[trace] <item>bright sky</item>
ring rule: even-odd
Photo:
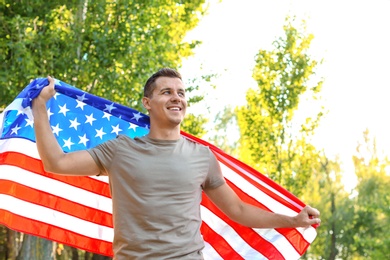
[[[369,129],[371,133],[376,135],[379,148],[390,156],[390,126],[387,122],[390,110],[389,96],[390,92],[390,0],[330,0],[326,1],[310,0],[276,0],[272,1],[258,0],[224,0],[220,1],[212,1],[208,15],[202,19],[198,27],[189,34],[188,39],[199,39],[204,43],[196,50],[196,55],[183,63],[182,74],[189,78],[212,72],[221,75],[216,81],[217,91],[208,93],[207,101],[212,103],[214,112],[228,105],[240,105],[245,103],[245,92],[250,87],[257,87],[251,76],[254,65],[254,57],[259,49],[269,49],[273,41],[284,34],[282,26],[287,15],[296,15],[298,19],[306,19],[308,31],[316,36],[311,45],[312,57],[318,60],[324,58],[325,61],[318,72],[325,78],[322,94],[328,114],[321,122],[314,141],[319,148],[324,148],[329,156],[340,155],[345,165],[347,181],[352,182],[351,157],[355,150],[365,128]],[[309,104],[308,109],[313,110]]]

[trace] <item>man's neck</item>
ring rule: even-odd
[[[167,129],[163,129],[159,128],[158,130],[155,129],[151,126],[148,136],[153,139],[166,140],[178,140],[180,137],[180,127],[179,127],[172,129],[173,128]]]

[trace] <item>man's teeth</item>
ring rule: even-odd
[[[169,108],[169,110],[180,111],[180,108]]]

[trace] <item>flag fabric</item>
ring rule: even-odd
[[[35,143],[33,118],[31,108],[31,101],[49,81],[44,78],[38,78],[30,83],[0,115],[0,223],[12,229],[103,255],[112,256],[113,230],[111,200],[107,176],[66,176],[51,174],[44,171]],[[138,111],[90,94],[56,79],[55,84],[56,94],[47,104],[48,116],[52,130],[64,152],[74,151],[93,147],[120,134],[124,134],[131,137],[147,135],[149,128],[149,118]],[[242,226],[230,220],[203,195],[201,206],[202,223],[201,232],[205,240],[204,259],[298,259],[304,254],[316,236],[316,227],[300,228],[257,229]],[[241,199],[269,211],[294,216],[306,205],[288,191],[259,172],[203,140],[182,132],[183,136],[193,141],[210,147],[219,161],[225,179]]]

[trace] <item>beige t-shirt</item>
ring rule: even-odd
[[[183,137],[178,140],[157,140],[146,137],[132,139],[121,134],[116,138],[89,150],[89,152],[103,173],[105,168],[108,173],[113,204],[114,230],[114,237],[113,246],[115,259],[121,260],[126,259],[202,259],[203,239],[200,233],[201,218],[200,213],[200,204],[202,196],[202,190],[213,189],[225,183],[218,163],[214,155],[208,147],[193,142]]]

